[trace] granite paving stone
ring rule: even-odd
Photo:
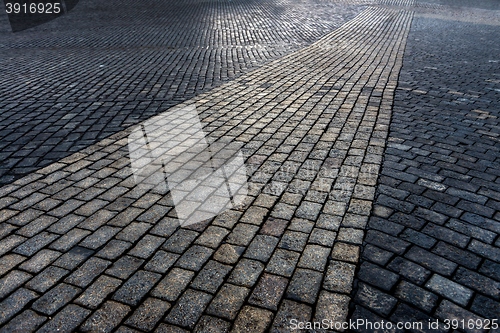
[[[130,311],[130,307],[126,305],[112,301],[108,301],[95,312],[84,322],[80,328],[81,332],[93,332],[97,331],[102,332],[110,332],[119,325],[119,324],[123,319]]]
[[[299,322],[303,322],[310,321],[312,313],[312,308],[304,304],[284,299],[274,319],[270,332],[274,333],[281,332],[287,332],[290,328],[290,321],[293,319]]]
[[[344,295],[332,293],[325,291],[321,291],[318,299],[317,310],[315,314],[314,321],[318,321],[320,322],[325,321],[329,323],[331,322],[335,323],[341,321],[347,315],[347,311],[348,297]]]
[[[90,311],[84,308],[71,304],[66,306],[37,331],[47,333],[56,331],[59,332],[70,332],[75,330],[85,319],[90,313]]]
[[[54,265],[63,268],[71,270],[77,267],[84,261],[90,257],[95,252],[89,249],[77,246],[75,246],[70,250],[60,257],[54,262]]]
[[[174,263],[179,257],[179,255],[163,251],[158,251],[144,267],[147,270],[159,273],[165,273]]]
[[[183,268],[192,270],[199,271],[206,262],[214,252],[211,248],[195,245],[186,250],[186,252],[180,257],[176,263],[176,266]]]
[[[231,331],[235,333],[252,332],[258,333],[265,332],[270,325],[273,318],[272,312],[263,309],[247,306],[240,311],[238,316]]]
[[[245,249],[245,247],[237,246],[229,244],[222,244],[214,255],[214,259],[220,262],[227,264],[233,264],[237,263],[239,258],[240,258],[243,253]]]
[[[17,313],[21,311],[23,307],[38,296],[38,294],[32,291],[28,290],[24,288],[19,288],[7,298],[0,302],[0,323],[4,324],[10,319]]]
[[[42,293],[46,291],[50,288],[65,276],[70,273],[70,271],[54,266],[50,266],[38,274],[26,284],[27,287],[34,290]]]
[[[292,275],[300,256],[300,254],[296,252],[278,249],[273,255],[270,260],[266,267],[266,271],[270,273],[281,275],[286,277],[290,277]]]
[[[3,326],[0,330],[1,333],[8,332],[14,332],[12,331],[25,332],[34,331],[42,324],[46,321],[46,317],[38,315],[38,314],[31,310],[25,310],[24,312],[18,315],[11,320],[7,325]]]
[[[140,259],[130,256],[124,256],[118,260],[109,268],[104,273],[117,277],[121,279],[126,279],[136,271],[144,262],[144,260]]]
[[[61,283],[51,289],[41,297],[34,302],[32,306],[33,309],[47,315],[51,315],[55,313],[60,308],[68,303],[77,295],[81,292],[81,289],[72,286],[67,284]]]
[[[62,254],[59,252],[45,249],[40,251],[34,255],[31,259],[22,263],[19,268],[31,273],[38,273],[55,260]]]
[[[286,291],[285,297],[294,300],[310,304],[314,304],[318,295],[321,286],[322,278],[322,274],[318,272],[310,270],[302,269],[297,269],[294,273]]]
[[[101,259],[92,257],[88,260],[75,271],[64,280],[65,282],[82,288],[87,286],[97,277],[105,271],[107,267],[111,265],[112,262]]]
[[[123,281],[105,275],[101,275],[98,279],[83,292],[74,302],[83,306],[87,308],[95,309],[104,301],[106,297],[117,289]]]
[[[153,330],[156,324],[162,317],[165,312],[170,308],[170,304],[155,298],[147,298],[134,312],[124,323],[145,331],[149,331]]]
[[[231,270],[232,268],[231,266],[225,265],[211,259],[203,268],[192,282],[190,286],[199,290],[205,291],[211,293],[215,293]]]
[[[267,274],[263,274],[260,279],[251,295],[249,299],[249,303],[255,305],[272,310],[276,311],[280,300],[285,291],[288,281],[286,278],[274,275]]]
[[[162,247],[165,250],[177,253],[183,253],[186,249],[191,243],[198,235],[198,233],[194,231],[190,230],[182,229],[178,229],[164,244]]]
[[[243,287],[234,285],[228,283],[223,285],[208,307],[207,312],[212,315],[230,320],[234,320],[245,301],[250,292],[250,289]]]
[[[113,239],[107,243],[96,255],[97,256],[102,258],[111,260],[117,258],[133,245],[132,244],[124,241]]]
[[[133,306],[138,304],[142,297],[144,297],[149,291],[156,283],[161,278],[160,274],[153,273],[145,271],[138,271],[123,284],[113,295],[113,299]]]
[[[180,296],[183,291],[193,278],[195,274],[191,271],[178,268],[173,268],[168,275],[164,277],[152,291],[151,294],[154,296],[167,301],[174,302]]]
[[[204,292],[187,289],[165,319],[167,322],[189,328],[193,328],[212,298],[212,296]]]
[[[0,281],[0,298],[4,299],[10,293],[15,290],[22,285],[33,276],[21,271],[13,270],[4,276]]]
[[[221,333],[228,333],[230,329],[230,323],[219,318],[214,317],[210,316],[203,316],[199,321],[195,328],[196,333],[197,332],[216,333],[220,332]]]

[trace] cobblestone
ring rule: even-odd
[[[194,280],[191,285],[194,288],[205,291],[211,293],[215,293],[231,270],[232,266],[224,265],[216,261],[209,261],[205,266],[200,272]]]
[[[102,275],[91,285],[87,288],[83,294],[78,297],[74,302],[88,308],[95,309],[104,301],[107,296],[113,292],[120,286],[121,282],[120,280],[104,275]]]
[[[119,288],[114,294],[112,298],[117,301],[121,301],[122,302],[133,306],[139,304],[140,299],[145,296],[161,277],[161,275],[145,271],[138,271]]]
[[[310,270],[301,269],[297,269],[293,275],[290,283],[287,289],[286,293],[286,297],[290,299],[311,304],[315,303],[317,295],[320,289],[322,280],[322,274],[318,272]]]
[[[70,332],[76,329],[85,319],[90,313],[90,311],[75,305],[70,304],[64,308],[53,318],[40,328],[37,332],[42,332],[47,333],[56,331],[59,332]]]
[[[230,320],[234,320],[245,301],[250,292],[248,288],[236,286],[231,284],[224,284],[213,300],[207,310],[207,313],[223,318]]]
[[[231,274],[228,281],[240,285],[250,287],[254,285],[263,269],[264,269],[264,265],[257,261],[245,259],[242,259],[237,265]]]
[[[8,75],[0,87],[0,158],[0,200],[0,308],[0,329],[35,331],[166,332],[290,332],[289,319],[342,321],[351,318],[392,321],[421,321],[449,317],[491,317],[499,313],[498,285],[500,281],[498,156],[495,62],[498,17],[495,11],[470,8],[466,11],[412,0],[345,0],[334,2],[214,1],[182,0],[169,4],[147,1],[138,12],[128,0],[109,12],[115,1],[100,5],[93,0],[78,5],[79,12],[18,34],[1,34],[5,56],[0,63]],[[132,126],[167,112],[176,106],[194,105],[208,143],[231,142],[240,144],[247,173],[248,194],[242,203],[198,224],[182,225],[174,195],[136,183],[127,145]],[[89,14],[98,27],[88,28]]]
[[[288,283],[287,279],[282,277],[268,274],[263,274],[255,288],[249,299],[249,303],[258,306],[266,308],[272,310],[277,310],[278,304],[281,299],[286,287]]]
[[[59,284],[34,302],[32,308],[37,311],[41,312],[48,315],[52,315],[54,313],[60,308],[65,305],[72,300],[75,296],[81,292],[82,289],[71,286],[67,284]]]
[[[81,332],[93,332],[97,331],[102,332],[110,332],[116,327],[117,327],[122,320],[130,311],[130,307],[113,301],[107,301],[100,309],[95,312],[85,321],[81,327]]]
[[[0,298],[4,299],[8,294],[16,289],[23,284],[33,276],[21,271],[14,270],[9,273],[3,277],[0,281]]]
[[[50,266],[44,270],[28,282],[26,286],[29,288],[39,292],[45,292],[66,275],[70,272],[69,271],[58,267]]]
[[[179,325],[183,327],[187,327],[192,329],[200,317],[201,317],[202,313],[212,298],[210,295],[199,291],[188,289],[181,297],[166,318],[166,321],[175,324]]]
[[[156,287],[152,292],[153,296],[169,301],[174,302],[180,295],[185,288],[190,282],[193,279],[194,275],[193,271],[183,270],[178,268],[174,268]]]
[[[164,313],[169,310],[170,304],[166,302],[153,298],[147,298],[132,315],[133,316],[129,317],[125,323],[129,325],[145,331],[152,331],[157,323],[163,316]]]
[[[12,331],[24,332],[35,331],[42,323],[46,321],[46,318],[37,314],[33,311],[27,310],[21,314],[12,319],[7,325],[3,326],[0,332],[14,332]]]
[[[273,316],[272,312],[258,308],[247,306],[242,309],[242,310],[237,318],[233,327],[232,332],[236,333],[253,332],[258,333],[265,332],[271,323]]]

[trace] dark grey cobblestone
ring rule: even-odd
[[[438,301],[437,295],[429,292],[424,289],[403,280],[397,287],[395,294],[399,298],[429,313],[436,305]]]
[[[271,333],[283,332],[289,329],[290,320],[295,319],[299,321],[304,322],[311,320],[312,310],[309,306],[299,303],[288,300],[284,300],[281,305],[276,315],[271,328]]]
[[[183,253],[186,249],[191,243],[198,235],[198,233],[194,231],[190,230],[183,229],[179,229],[168,239],[162,247],[165,250],[177,253]]]
[[[85,319],[90,313],[90,311],[81,307],[71,304],[64,308],[54,317],[38,330],[37,332],[49,333],[52,332],[70,332],[75,330]]]
[[[16,248],[15,247],[14,252],[26,256],[30,256],[38,252],[39,250],[58,238],[58,235],[53,234],[45,232],[43,232],[29,239]]]
[[[191,271],[174,268],[170,272],[166,277],[161,280],[152,292],[152,295],[161,299],[173,302],[178,298],[183,291],[193,278],[195,274]]]
[[[140,329],[144,331],[152,331],[157,323],[159,322],[165,312],[169,310],[170,304],[155,298],[147,298],[134,312],[131,317],[128,318],[125,323],[136,328]]]
[[[222,284],[225,278],[229,273],[233,267],[226,265],[224,265],[216,261],[210,260],[199,273],[190,285],[190,286],[199,290],[205,291],[209,293],[215,293]]]
[[[69,273],[69,271],[58,267],[50,266],[44,270],[28,282],[26,286],[29,288],[42,293],[46,291],[50,288],[56,283]]]
[[[250,292],[248,288],[236,286],[231,284],[224,284],[213,300],[207,310],[207,313],[223,318],[230,320],[234,319],[243,305],[246,299]]]
[[[104,246],[104,247],[95,255],[102,258],[112,260],[110,259],[115,259],[125,252],[126,250],[132,246],[132,244],[128,242],[113,239]]]
[[[152,255],[155,251],[158,248],[165,242],[164,238],[159,237],[150,235],[146,235],[138,242],[136,246],[129,251],[128,254],[134,256],[141,258],[146,259]]]
[[[190,270],[199,271],[202,267],[207,261],[213,253],[212,249],[196,245],[194,245],[187,250],[179,259],[176,263],[176,265],[182,268],[188,269]]]
[[[21,271],[14,270],[5,275],[0,281],[0,298],[4,299],[7,295],[22,285],[33,276],[29,274]]]
[[[267,274],[263,274],[251,295],[249,299],[249,303],[258,306],[272,310],[276,311],[279,303],[284,293],[288,283],[288,281],[286,278],[274,275]]]
[[[259,262],[254,260],[242,259],[236,266],[230,276],[228,280],[229,282],[244,286],[251,287],[255,284],[260,274],[264,270],[264,265]]]
[[[244,257],[247,258],[259,260],[263,262],[267,262],[272,254],[279,241],[279,239],[275,237],[263,235],[257,235],[249,245],[246,252],[244,253]]]
[[[121,279],[126,279],[138,269],[144,262],[144,260],[129,256],[124,256],[118,260],[109,268],[104,273],[117,277]]]
[[[23,307],[38,296],[35,292],[22,288],[18,289],[8,297],[3,300],[0,304],[0,324],[4,324],[17,313],[21,311]]]
[[[31,310],[27,310],[22,313],[14,318],[6,325],[1,328],[0,332],[4,333],[9,332],[26,332],[35,331],[40,325],[46,321],[46,317],[38,315],[38,314]]]
[[[232,331],[236,333],[251,332],[265,332],[270,325],[273,318],[273,313],[267,310],[262,309],[254,307],[246,306],[240,312],[238,316],[235,321]]]
[[[69,283],[82,288],[86,287],[110,265],[112,262],[97,258],[91,258],[88,260],[73,273],[65,279],[65,282]]]
[[[113,301],[107,301],[99,310],[93,313],[83,324],[80,328],[82,332],[111,332],[123,319],[130,311],[130,307]]]
[[[293,275],[290,283],[287,289],[286,293],[286,297],[290,299],[311,304],[315,304],[316,298],[321,286],[322,274],[318,272],[310,270],[302,269],[297,269]]]
[[[215,317],[209,316],[203,316],[198,323],[195,328],[195,331],[198,332],[214,333],[218,332],[223,333],[228,333],[230,330],[231,323]]]
[[[101,275],[98,279],[83,292],[74,302],[88,308],[94,309],[98,307],[104,300],[107,296],[116,290],[120,285],[122,281],[105,275]]]
[[[92,250],[76,246],[62,256],[54,262],[54,265],[60,267],[71,270],[77,267],[94,253]]]
[[[162,251],[158,251],[145,266],[145,269],[148,270],[159,273],[165,273],[174,263],[178,259],[180,255],[166,252]]]
[[[67,284],[58,284],[57,286],[50,290],[41,297],[35,302],[33,304],[32,308],[37,311],[41,312],[47,315],[51,315],[55,313],[60,308],[68,303],[77,295],[81,292],[82,289],[71,286]]]
[[[37,273],[39,272],[59,257],[62,254],[59,252],[45,249],[40,251],[29,260],[22,263],[19,268],[32,273]]]
[[[214,255],[214,259],[220,262],[227,264],[235,264],[241,256],[245,250],[245,247],[237,246],[229,244],[222,244],[219,248],[215,253]]]
[[[212,296],[208,294],[204,293],[200,291],[196,291],[188,289],[181,297],[172,310],[167,316],[165,320],[168,322],[192,329],[200,317],[201,317],[202,313],[212,298]]]
[[[281,275],[286,277],[290,277],[292,275],[300,256],[300,254],[296,252],[277,249],[271,258],[268,265],[266,267],[266,271],[270,273]]]
[[[145,271],[139,271],[136,273],[124,283],[122,287],[115,292],[113,296],[113,299],[133,306],[138,304],[141,298],[148,293],[151,288],[158,282],[162,275],[158,274]]]

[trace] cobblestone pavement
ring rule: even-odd
[[[466,329],[470,320],[499,318],[500,314],[500,173],[500,73],[499,20],[492,21],[480,16],[487,13],[481,10],[450,12],[415,14],[396,93],[388,142],[377,190],[377,196],[369,223],[360,267],[357,273],[357,290],[354,297],[352,319],[367,318],[373,321],[385,319],[394,322],[409,322],[452,319],[465,320]],[[447,332],[445,325],[440,325],[439,329],[420,331]],[[473,326],[465,331],[483,331]]]
[[[69,155],[156,114],[163,110],[211,89],[248,71],[310,44],[355,16],[362,10],[364,6],[311,1],[296,3],[292,1],[198,1],[182,0],[166,5],[162,1],[142,0],[139,9],[136,1],[104,1],[83,1],[69,14],[37,28],[15,34],[11,33],[6,16],[0,16],[0,110],[0,184],[7,184],[20,177]]]
[[[95,71],[77,71],[83,60],[74,61],[72,70],[37,79],[35,70],[11,79],[20,86],[26,74],[38,91],[20,88],[21,99],[0,104],[1,110],[18,107],[20,111],[2,112],[2,132],[9,131],[0,142],[5,146],[23,138],[16,133],[34,133],[4,156],[8,165],[0,195],[0,332],[290,332],[290,320],[309,321],[359,319],[403,321],[454,318],[499,317],[500,275],[498,132],[498,13],[488,9],[455,9],[442,4],[388,0],[378,2],[347,0],[336,3],[302,2],[296,8],[287,2],[273,3],[274,8],[258,2],[242,3],[192,2],[165,10],[152,6],[156,19],[175,17],[185,10],[203,16],[207,7],[212,10],[208,25],[251,21],[246,11],[258,10],[264,22],[282,23],[282,29],[252,30],[249,25],[213,31],[221,38],[240,38],[253,31],[256,45],[219,61],[235,76],[228,82],[216,74],[205,87],[199,83],[206,79],[194,60],[185,75],[176,72],[187,60],[167,60],[176,65],[158,74],[151,63],[168,64],[160,55],[178,34],[172,34],[163,45],[156,29],[139,32],[151,41],[140,56],[150,68],[140,77],[121,77],[138,63],[117,64],[111,79],[94,89]],[[195,107],[209,141],[241,143],[248,177],[246,202],[204,222],[180,227],[172,197],[135,182],[127,145],[131,130],[120,127],[136,124],[156,114],[172,112],[171,106],[185,100],[176,107]],[[6,50],[16,57],[31,43],[44,45],[47,59],[58,53],[49,47],[65,50],[52,64],[74,55],[79,37],[87,22],[76,22],[72,39],[32,41],[25,35],[15,35]],[[87,42],[99,46],[96,64],[110,66],[126,46],[142,42],[129,37],[108,50],[103,42],[118,35],[114,33]],[[50,89],[81,72],[92,76],[85,82],[90,96],[79,96],[63,83],[56,96]],[[53,155],[39,150],[48,144],[54,151],[77,128],[93,137],[75,136],[64,151]],[[37,143],[21,148],[44,132],[43,125],[55,128]],[[183,21],[174,23],[186,30],[186,44],[195,37]],[[67,124],[70,129],[56,140],[45,142]],[[146,87],[158,75],[171,82]],[[20,149],[28,154],[13,162],[10,154]],[[262,43],[266,45],[258,61],[253,58]],[[24,159],[34,151],[42,161]],[[49,31],[62,22],[36,28]],[[59,110],[47,116],[43,105]],[[186,46],[174,56],[190,54]],[[175,86],[180,88],[173,96],[166,96]],[[214,54],[236,49],[221,47]],[[130,16],[131,22],[145,18]],[[56,161],[40,169],[41,163]],[[17,164],[23,161],[34,170]],[[335,27],[360,13],[339,28]]]

